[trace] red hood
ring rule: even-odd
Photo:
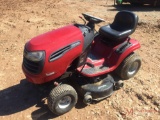
[[[68,25],[70,26],[67,26],[51,31],[38,36],[33,38],[28,42],[26,44],[26,49],[30,51],[46,50],[55,47],[55,49],[69,44],[78,40],[82,41],[83,40],[83,36],[82,33],[79,28],[78,28],[73,25]]]

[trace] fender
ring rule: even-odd
[[[125,41],[121,44],[119,44],[113,48],[111,48],[107,46],[100,42],[100,39],[97,39],[96,47],[93,50],[93,52],[97,52],[95,53],[99,55],[101,54],[102,59],[97,63],[92,63],[88,58],[88,62],[98,66],[99,65],[103,64],[105,61],[108,66],[108,69],[102,71],[94,74],[90,74],[83,72],[81,74],[88,77],[93,77],[98,76],[114,71],[121,63],[125,58],[137,49],[140,48],[140,44],[139,43],[137,40],[131,39],[129,41],[129,47],[128,45],[122,49],[122,53],[120,50],[120,52],[118,51],[117,53],[117,49],[121,49],[121,48],[125,42],[128,42],[127,38],[126,41]],[[80,67],[77,69],[80,73],[80,71],[82,68]],[[86,70],[88,67],[89,66],[85,66]]]
[[[116,51],[119,46],[117,46],[114,48],[114,52],[111,56],[109,61],[111,61],[110,64],[112,66],[114,66],[110,68],[110,71],[112,71],[116,69],[121,63],[125,58],[137,49],[141,48],[140,47],[140,43],[136,40],[134,39],[130,39],[130,41],[129,41],[131,45],[121,53],[116,52]]]

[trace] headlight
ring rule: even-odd
[[[28,52],[24,51],[24,57],[25,57],[30,60],[33,61],[39,61],[43,59],[44,55],[44,51]]]

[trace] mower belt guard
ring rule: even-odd
[[[109,74],[108,77],[104,79],[99,82],[91,84],[86,84],[81,86],[81,88],[84,94],[85,93],[90,94],[92,96],[93,100],[100,100],[104,98],[108,97],[113,93],[114,89],[114,81],[113,79]]]

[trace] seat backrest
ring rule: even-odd
[[[132,12],[128,11],[121,11],[117,13],[114,20],[112,24],[110,25],[112,29],[114,29],[120,32],[128,30],[132,30],[131,31],[132,34],[135,30],[138,22],[138,16]]]

